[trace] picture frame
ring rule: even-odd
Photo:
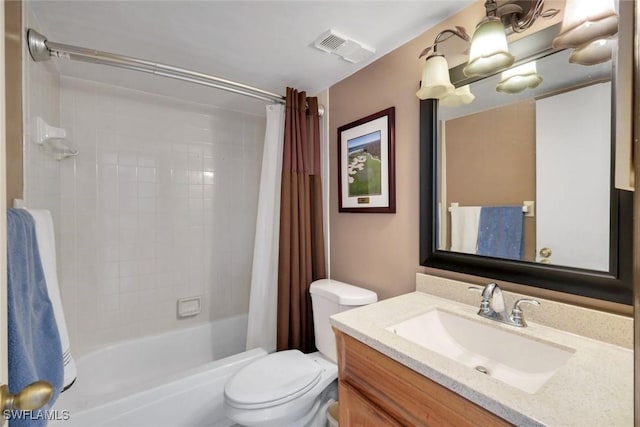
[[[338,184],[339,212],[362,213],[396,213],[395,176],[395,106],[386,109],[339,127],[337,131],[338,151]]]

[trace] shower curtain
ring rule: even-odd
[[[254,249],[246,346],[247,350],[260,347],[269,352],[276,351],[276,324],[278,267],[279,247],[280,215],[281,184],[283,157],[284,129],[285,109],[284,105],[268,105],[266,109],[266,127],[260,185]]]
[[[314,97],[306,97],[306,93],[287,87],[284,145],[283,151],[282,186],[280,222],[280,236],[278,282],[278,321],[277,350],[297,349],[307,353],[315,351],[314,328],[309,287],[312,282],[326,277],[323,226],[322,191],[320,172],[320,128],[318,108],[318,99]]]

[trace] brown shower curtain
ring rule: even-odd
[[[298,349],[304,352],[315,352],[313,321],[309,286],[312,281],[326,277],[323,233],[322,190],[320,171],[320,130],[317,97],[307,98],[305,93],[287,87],[281,198],[278,283],[277,336],[277,350]]]

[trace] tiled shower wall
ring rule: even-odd
[[[71,143],[80,152],[77,157],[59,162],[58,267],[73,352],[80,354],[111,342],[183,327],[247,312],[265,118],[185,102],[142,92],[66,77],[60,78],[60,125],[66,129]],[[202,314],[192,318],[178,319],[176,313],[177,298],[202,296]],[[33,188],[47,185],[45,176],[29,174],[27,186]]]
[[[38,63],[29,60],[23,62],[24,98],[24,110],[26,117],[24,128],[25,137],[24,158],[24,197],[31,207],[45,207],[51,211],[55,222],[54,227],[58,225],[60,201],[60,191],[59,180],[60,174],[59,162],[44,153],[35,143],[33,139],[33,126],[35,117],[40,117],[46,122],[55,126],[59,126],[60,114],[60,79],[59,74],[52,61]],[[23,8],[25,26],[38,29],[40,25],[28,6]]]

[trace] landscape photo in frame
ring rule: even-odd
[[[395,213],[395,108],[391,107],[338,128],[338,176],[339,212],[378,213]]]

